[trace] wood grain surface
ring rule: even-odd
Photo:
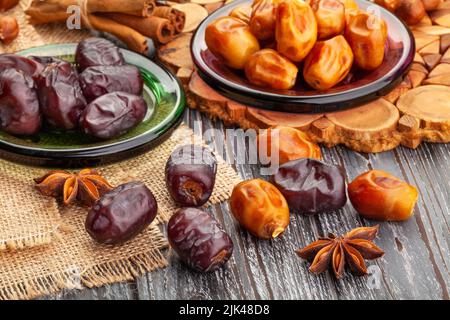
[[[368,262],[368,266],[378,266],[381,271],[380,287],[376,290],[368,283],[368,277],[355,277],[347,272],[342,280],[335,280],[329,272],[316,276],[307,272],[308,264],[297,257],[294,250],[311,242],[318,236],[331,232],[341,233],[358,226],[376,224],[360,217],[349,203],[341,210],[332,213],[313,216],[292,215],[290,226],[282,238],[271,241],[258,240],[239,227],[231,216],[227,202],[217,206],[210,210],[230,234],[235,245],[234,255],[225,269],[211,274],[201,274],[190,270],[177,259],[176,254],[168,252],[170,264],[167,268],[148,274],[132,282],[91,289],[66,291],[44,299],[449,299],[450,277],[450,242],[449,235],[450,213],[450,144],[435,144],[423,143],[416,150],[400,147],[392,151],[375,154],[363,154],[340,147],[322,149],[325,161],[345,167],[349,181],[361,173],[373,168],[384,169],[418,187],[420,195],[413,218],[403,223],[381,223],[380,234],[374,242],[386,251],[386,255],[374,262]],[[212,148],[225,151],[226,159],[232,164],[238,151],[246,150],[246,143],[243,134],[237,131],[236,136],[224,139],[222,133],[205,139]],[[221,121],[213,122],[195,110],[187,110],[184,120],[199,134],[212,127],[220,129],[223,134],[225,128]],[[255,165],[235,165],[238,172],[245,179],[259,176],[259,167]]]

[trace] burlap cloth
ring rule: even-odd
[[[1,15],[8,15],[16,17],[20,27],[19,35],[10,45],[3,45],[0,41],[0,53],[13,53],[20,50],[47,44],[59,43],[78,42],[86,37],[90,36],[90,32],[86,30],[69,30],[64,25],[56,24],[51,24],[35,27],[27,23],[27,21],[24,9],[28,7],[32,0],[21,0],[19,4],[14,8],[6,12],[0,14]]]
[[[161,250],[167,247],[167,242],[160,230],[159,224],[167,221],[176,209],[166,189],[164,181],[164,167],[169,156],[176,146],[190,142],[193,137],[192,130],[182,125],[164,143],[145,154],[125,161],[109,165],[98,170],[111,182],[116,185],[130,180],[139,180],[145,183],[152,191],[157,199],[159,208],[157,218],[150,227],[136,238],[120,246],[108,246],[96,244],[85,231],[84,225],[87,209],[77,206],[63,207],[51,198],[41,196],[34,188],[32,179],[45,173],[46,169],[32,168],[0,160],[0,251],[0,281],[0,299],[25,299],[55,292],[64,288],[90,287],[128,280],[167,264]],[[219,157],[219,163],[215,188],[207,206],[224,201],[230,196],[233,186],[241,180],[234,170]]]
[[[164,267],[167,263],[162,251],[169,245],[160,230],[176,208],[167,193],[164,181],[164,167],[169,156],[176,146],[192,141],[193,133],[189,128],[181,126],[164,143],[147,153],[129,160],[99,168],[102,174],[112,183],[116,185],[131,180],[139,180],[145,183],[152,191],[157,199],[159,208],[157,218],[150,227],[134,239],[120,246],[108,246],[96,244],[86,233],[84,226],[87,209],[78,206],[62,207],[54,199],[42,196],[33,187],[33,178],[43,175],[47,170],[19,165],[0,159],[0,299],[28,299],[66,289],[100,286],[116,282],[128,280],[157,268]],[[0,46],[0,52],[13,52],[27,48],[50,43],[76,42],[90,34],[85,31],[69,31],[63,26],[47,26],[36,29],[26,23],[23,10],[28,4],[30,0],[23,0],[18,7],[4,14],[14,14],[20,22],[21,30],[20,37],[9,46]],[[228,198],[234,185],[240,181],[239,175],[218,156],[219,162],[215,188],[207,206],[224,201]]]

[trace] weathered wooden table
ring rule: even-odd
[[[318,236],[329,232],[342,233],[358,226],[376,224],[360,218],[349,202],[343,209],[333,213],[313,216],[293,215],[288,229],[282,238],[272,241],[261,241],[250,235],[236,224],[231,215],[227,203],[216,206],[210,210],[231,235],[235,246],[235,251],[226,269],[207,275],[193,272],[179,262],[176,256],[171,254],[169,267],[147,274],[134,282],[118,284],[95,289],[65,291],[48,299],[410,299],[450,299],[450,240],[449,236],[450,214],[450,144],[431,144],[423,143],[415,150],[400,147],[393,151],[376,154],[362,154],[340,147],[323,150],[325,161],[345,166],[349,182],[361,173],[373,168],[384,169],[418,187],[420,194],[414,217],[403,223],[382,223],[379,235],[375,242],[387,253],[380,259],[369,263],[374,273],[368,277],[357,278],[347,272],[343,280],[335,280],[329,272],[316,277],[307,271],[308,264],[297,257],[294,250],[311,242]],[[190,110],[185,113],[185,121],[199,134],[212,127],[224,130],[222,122],[212,122],[204,116],[195,111]],[[220,134],[206,142],[212,147],[224,146],[227,161],[233,158],[238,149],[246,148],[244,137],[238,134],[233,141],[223,141]],[[236,169],[245,180],[260,175],[257,165],[237,165]]]

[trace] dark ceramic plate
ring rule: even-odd
[[[75,131],[60,132],[43,128],[38,135],[27,138],[12,136],[0,130],[0,156],[13,161],[34,165],[66,167],[80,167],[93,166],[124,159],[146,151],[163,141],[181,121],[185,105],[185,97],[181,86],[176,78],[166,69],[140,55],[130,51],[121,49],[127,63],[135,65],[140,69],[144,82],[144,97],[148,106],[148,111],[143,122],[126,134],[117,138],[105,141],[96,139]],[[76,44],[59,44],[39,47],[18,52],[19,55],[54,56],[73,62]]]
[[[228,15],[231,10],[238,6],[251,3],[251,0],[237,0],[213,13],[201,23],[192,40],[191,49],[192,57],[199,71],[199,75],[211,86],[226,96],[242,103],[266,109],[290,112],[318,112],[333,111],[356,106],[386,94],[401,81],[402,76],[408,71],[414,57],[415,48],[413,36],[407,27],[394,15],[383,8],[368,1],[356,0],[361,10],[376,10],[387,23],[388,35],[387,48],[383,64],[373,72],[360,73],[356,72],[351,82],[347,84],[342,83],[329,90],[320,92],[309,88],[300,79],[292,90],[277,90],[264,88],[250,84],[245,77],[242,71],[237,71],[227,67],[208,50],[205,41],[205,30],[208,25],[219,17]]]

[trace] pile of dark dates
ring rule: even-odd
[[[217,159],[209,149],[199,146],[189,144],[176,148],[171,155],[166,164],[165,173],[166,186],[172,199],[180,208],[170,219],[167,230],[169,243],[179,256],[189,267],[202,272],[214,271],[224,265],[229,259],[233,251],[233,242],[218,221],[208,213],[197,208],[206,203],[210,197],[214,187],[217,169]],[[150,225],[157,215],[157,202],[151,191],[142,182],[130,182],[121,185],[102,195],[90,209],[84,226],[89,234],[97,243],[113,245],[125,242],[133,238]]]
[[[8,133],[19,136],[31,136],[37,134],[45,124],[50,128],[61,130],[79,130],[97,139],[111,139],[124,134],[143,121],[147,112],[147,105],[142,96],[143,88],[143,81],[137,68],[131,65],[126,65],[120,49],[110,41],[100,38],[90,38],[79,42],[75,55],[76,67],[66,61],[53,57],[30,56],[26,57],[10,54],[0,54],[0,129]]]
[[[208,272],[216,270],[225,264],[231,256],[233,251],[233,242],[218,221],[208,213],[195,207],[201,206],[207,202],[211,195],[214,187],[217,169],[217,161],[214,155],[209,149],[195,145],[183,145],[174,150],[166,163],[165,174],[166,186],[174,202],[181,207],[169,220],[167,232],[170,245],[183,261],[189,266],[197,271]]]

